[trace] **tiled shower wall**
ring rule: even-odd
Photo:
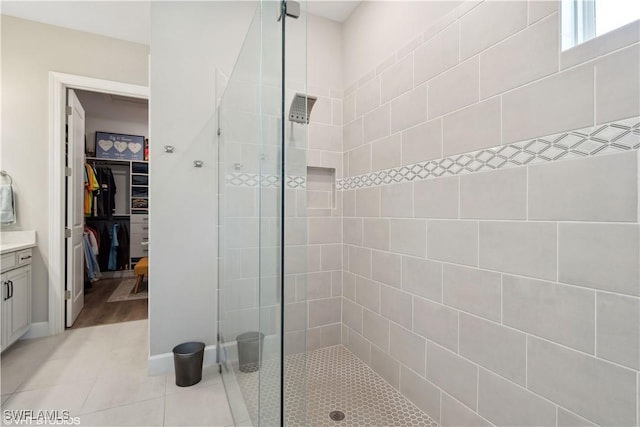
[[[289,250],[289,256],[297,260],[287,268],[294,268],[298,264],[297,274],[287,275],[285,295],[287,299],[286,326],[288,330],[285,342],[288,353],[299,353],[306,349],[311,350],[339,344],[341,340],[342,274],[342,193],[336,190],[336,181],[343,178],[342,165],[342,112],[341,91],[310,85],[309,94],[319,97],[311,113],[308,135],[306,194],[304,205],[298,208],[306,209],[306,218],[296,222],[288,221],[287,240],[294,236],[305,236],[300,243],[307,242],[306,247],[296,251]]]
[[[343,269],[342,341],[365,362],[442,425],[639,425],[640,421],[640,232],[638,221],[638,146],[640,135],[640,47],[638,43],[580,62],[577,54],[559,52],[559,16],[557,2],[466,2],[352,85],[344,93],[342,209]],[[338,218],[316,223],[310,220],[310,245],[334,245],[339,241]]]

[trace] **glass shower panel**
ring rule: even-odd
[[[285,223],[285,236],[284,240],[285,256],[285,297],[283,379],[284,389],[283,403],[286,425],[297,426],[307,425],[307,347],[309,343],[308,328],[309,310],[307,294],[307,274],[311,271],[318,271],[320,267],[319,246],[308,246],[307,190],[306,186],[309,124],[292,122],[288,119],[291,106],[296,94],[306,97],[309,92],[307,86],[307,21],[306,2],[300,2],[300,16],[296,19],[290,18],[286,19],[284,58],[285,69],[284,84],[284,130],[285,174],[286,178],[284,219]],[[304,115],[309,117],[309,111]]]
[[[278,20],[280,1],[263,1],[258,6],[232,73],[226,80],[223,94],[218,109],[220,133],[219,142],[219,201],[218,354],[222,367],[222,376],[236,425],[280,425],[287,410],[282,396],[285,392],[286,366],[283,362],[284,353],[306,349],[306,216],[299,206],[306,206],[303,192],[306,169],[306,129],[299,125],[295,137],[286,119],[287,105],[282,103],[292,98],[293,91],[283,85],[283,51],[284,23]],[[294,215],[305,222],[290,245],[284,219]],[[285,309],[288,314],[295,312],[295,340],[289,335],[290,325],[281,323]],[[302,30],[295,33],[305,37],[297,57],[303,56],[306,63],[306,19]],[[295,403],[297,416],[305,411],[304,394]],[[285,266],[293,256],[297,261],[295,271],[290,272]],[[304,90],[306,78],[298,77],[296,91]],[[304,373],[296,376],[296,395]],[[306,75],[306,68],[291,74]],[[285,278],[287,283],[286,292],[282,292]]]

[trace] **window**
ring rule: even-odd
[[[565,50],[621,27],[636,20],[640,19],[640,0],[562,0],[562,50]]]

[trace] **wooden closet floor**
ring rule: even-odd
[[[93,283],[91,289],[85,291],[85,296],[84,307],[73,325],[71,329],[139,320],[148,319],[148,299],[112,302],[106,302],[123,280],[131,280],[131,277],[127,278],[103,279]],[[146,280],[141,287],[140,291],[145,291],[147,285]]]

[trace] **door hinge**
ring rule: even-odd
[[[71,116],[73,112],[73,110],[72,106],[66,106],[66,114],[69,116]]]
[[[72,234],[72,233],[71,229],[67,228],[65,228],[65,233],[64,231],[65,237],[66,238],[70,238]]]
[[[72,168],[66,167],[65,168],[65,176],[72,176]]]
[[[221,128],[218,128],[217,131],[217,135],[220,136],[221,134]]]
[[[283,10],[287,17],[290,17],[297,19],[300,17],[300,3],[296,1],[292,0],[282,0],[280,6],[279,15],[277,21],[281,20]]]
[[[65,300],[70,300],[71,298],[71,290],[65,290]]]

